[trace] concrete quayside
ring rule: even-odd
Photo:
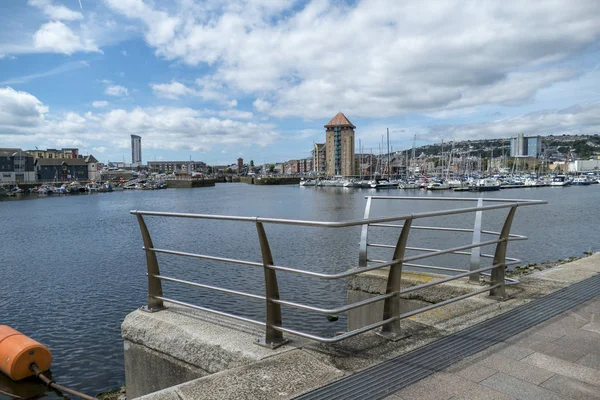
[[[423,366],[427,374],[418,371],[410,376],[422,377],[478,352],[579,303],[575,301],[528,319],[524,317],[543,304],[550,303],[565,290],[576,291],[583,284],[595,296],[600,288],[596,276],[600,269],[600,254],[594,255],[515,279],[504,276],[506,267],[522,261],[506,256],[507,242],[527,238],[509,231],[515,214],[520,207],[545,204],[541,201],[513,199],[425,197],[418,200],[430,202],[472,203],[477,205],[387,217],[370,217],[371,207],[416,198],[412,197],[367,196],[364,219],[335,222],[143,211],[132,211],[140,224],[148,266],[148,305],[128,315],[122,325],[125,348],[127,398],[161,399],[288,398],[382,398],[404,387],[376,377],[393,375],[392,365],[421,352],[424,359],[408,363]],[[327,230],[360,226],[359,263],[342,272],[327,274],[275,264],[267,233],[263,225],[310,226]],[[216,220],[256,225],[263,261],[259,262],[155,248],[145,220],[155,218]],[[160,272],[156,253],[174,256],[237,264],[264,270],[265,296],[184,280]],[[172,293],[163,293],[162,285],[164,281],[264,301],[266,314],[261,321],[172,298]],[[277,278],[279,274],[290,274],[313,279],[344,279],[346,283],[346,306],[326,308],[315,297],[308,305],[292,301],[278,289]],[[288,327],[286,321],[290,307],[334,317],[340,313],[347,313],[347,332],[321,336],[314,333]],[[438,235],[472,232],[472,243],[443,249],[417,247],[409,239],[410,231],[436,231]],[[475,214],[474,229],[450,226],[423,226],[419,221],[457,214]],[[420,260],[444,254],[469,256],[471,266],[464,268],[420,264]],[[501,233],[482,229],[482,214],[491,210],[506,213]],[[360,397],[351,391],[342,395],[335,392],[370,384],[374,389]],[[387,238],[397,238],[397,245],[375,243],[382,239],[369,229],[385,230]],[[393,250],[390,261],[373,259],[380,256],[373,248]],[[460,351],[445,351],[443,344],[458,339]],[[479,249],[495,246],[495,254],[484,254]],[[525,319],[520,323],[511,316]]]
[[[141,398],[145,400],[172,399],[286,399],[293,398],[401,355],[444,337],[529,303],[544,296],[600,273],[600,252],[581,259],[523,277],[520,285],[507,287],[510,300],[500,302],[483,294],[415,316],[403,321],[407,337],[398,341],[389,341],[371,331],[336,344],[319,344],[302,338],[292,337],[289,343],[274,350],[266,349],[255,344],[262,332],[251,325],[215,317],[207,313],[170,304],[162,312],[150,313],[139,310],[129,314],[121,326],[125,344],[127,398]],[[385,291],[386,276],[383,271],[355,276],[348,284],[349,298],[366,297]],[[473,290],[472,285],[463,280],[440,284],[410,300],[412,305],[443,301],[451,296]],[[440,278],[430,274],[405,274],[403,285],[409,286]],[[555,356],[560,347],[550,342],[547,348],[533,346],[540,352],[536,360]],[[599,343],[598,332],[591,332],[587,336],[596,335],[595,339],[571,337],[570,346],[583,346],[587,343]],[[485,361],[485,372],[502,371],[506,368],[491,356],[491,360]],[[593,312],[582,316],[580,325],[593,324]],[[591,361],[599,356],[596,348],[587,356]],[[419,398],[410,387],[402,393],[412,393],[411,398]],[[584,382],[580,385],[584,390],[595,383]],[[503,352],[506,345],[499,344],[496,348]],[[531,339],[521,337],[522,341],[531,343]],[[580,381],[574,380],[570,385],[578,385]],[[551,355],[547,355],[547,349],[552,349]],[[562,379],[560,373],[554,380]],[[357,322],[350,316],[351,323]]]

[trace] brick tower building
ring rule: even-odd
[[[325,125],[326,131],[326,155],[327,159],[326,172],[328,176],[349,176],[354,175],[354,153],[355,143],[354,138],[355,134],[354,129],[356,128],[346,117],[341,111],[330,122]]]

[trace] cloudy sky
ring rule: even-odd
[[[102,160],[130,161],[129,134],[142,135],[143,160],[189,159],[228,164],[240,156],[261,163],[309,156],[313,142],[324,142],[324,125],[340,110],[353,122],[366,151],[376,148],[387,127],[395,150],[409,148],[416,133],[418,145],[444,140],[510,136],[523,131],[527,134],[600,133],[600,0],[474,1],[412,0],[335,1],[249,0],[244,1],[188,0],[1,0],[0,5],[0,147],[78,147]]]

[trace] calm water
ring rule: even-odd
[[[129,214],[131,209],[275,217],[329,221],[362,218],[366,195],[375,191],[338,188],[304,188],[297,186],[256,186],[241,184],[220,184],[213,188],[130,191],[88,195],[40,198],[22,201],[0,201],[0,324],[10,325],[50,347],[54,357],[52,372],[58,382],[92,394],[124,385],[123,359],[120,325],[126,315],[144,303],[146,296],[145,261],[140,233],[135,217]],[[542,199],[549,201],[549,205],[526,207],[518,210],[512,231],[529,236],[529,241],[510,243],[509,253],[528,262],[540,262],[581,255],[585,251],[599,251],[600,184],[586,187],[517,189],[490,193],[486,197]],[[359,229],[331,230],[266,225],[275,262],[279,264],[325,272],[339,272],[358,261]],[[260,261],[255,227],[249,223],[147,218],[155,246],[221,256]],[[163,274],[260,294],[263,286],[262,271],[256,268],[167,256],[158,258]],[[290,300],[325,306],[342,305],[345,298],[345,283],[324,281],[279,274],[281,297]],[[164,295],[258,318],[262,317],[263,303],[165,284]],[[284,309],[285,326],[309,328],[317,334],[344,330],[345,319],[331,324],[322,316]],[[376,203],[372,216],[387,215],[457,207],[458,203],[420,202],[411,200]],[[421,247],[451,246],[470,243],[469,235],[412,231],[410,245]],[[420,225],[473,227],[473,213],[441,219],[418,221]],[[389,190],[377,194],[473,197],[470,193],[407,191]],[[484,214],[484,229],[499,230],[506,211]],[[372,241],[393,244],[396,232],[373,230]],[[463,266],[469,261],[464,257],[446,256],[430,263]],[[390,257],[391,253],[373,251],[371,258]]]

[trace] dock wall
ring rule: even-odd
[[[122,325],[122,333],[125,345],[127,399],[140,398],[144,400],[239,399],[290,399],[419,347],[439,338],[466,328],[574,283],[600,273],[600,253],[585,258],[521,278],[521,285],[506,287],[511,300],[499,301],[482,294],[402,320],[402,325],[407,337],[399,341],[389,341],[370,331],[335,344],[323,344],[290,335],[284,335],[290,342],[274,350],[258,346],[257,341],[265,332],[259,327],[209,313],[166,303],[167,309],[153,313],[137,310],[127,316]],[[414,296],[405,298],[405,309],[442,301],[482,287],[469,284],[465,278],[420,291],[411,292]],[[387,271],[362,273],[348,281],[348,300],[354,301],[384,292],[387,279]],[[365,313],[349,314],[349,324],[354,327],[363,325],[378,319],[382,311],[382,301]],[[403,286],[407,287],[438,279],[440,275],[414,274],[406,272],[403,276]],[[286,325],[286,313],[282,321]]]
[[[215,186],[215,180],[211,179],[192,179],[190,180],[166,180],[165,182],[168,188],[195,188],[200,187]]]

